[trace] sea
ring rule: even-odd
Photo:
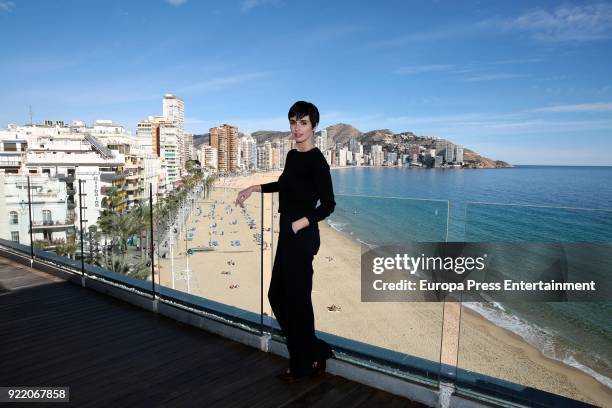
[[[332,176],[337,205],[335,211],[327,220],[329,225],[367,246],[394,245],[416,241],[420,242],[571,243],[598,244],[598,256],[593,251],[593,257],[607,260],[601,268],[594,268],[593,276],[600,284],[611,285],[612,267],[609,262],[612,251],[612,167],[534,166],[515,166],[511,168],[489,169],[430,169],[399,167],[353,167],[333,169]],[[567,302],[488,302],[464,304],[495,324],[513,332],[538,349],[546,356],[581,370],[612,389],[612,301],[598,297],[597,301]],[[461,361],[461,340],[458,359]]]

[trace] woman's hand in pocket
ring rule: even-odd
[[[310,224],[307,218],[306,217],[302,217],[302,218],[292,222],[292,229],[295,235],[296,233],[300,231],[300,230],[309,226]]]

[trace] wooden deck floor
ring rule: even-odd
[[[70,405],[82,407],[155,406],[182,407],[368,407],[372,406],[409,407],[425,406],[330,374],[291,385],[282,382],[274,376],[288,365],[286,360],[153,313],[0,257],[0,386],[70,386]],[[66,404],[47,404],[56,407]]]

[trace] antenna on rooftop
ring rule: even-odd
[[[30,122],[30,126],[34,125],[33,124],[32,115],[32,107],[33,106],[29,105],[29,110]]]

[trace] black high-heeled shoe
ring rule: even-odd
[[[277,375],[277,379],[278,378],[283,381],[290,384],[298,382],[305,378],[307,376],[296,376],[292,373],[291,373],[290,369],[288,369]]]
[[[313,370],[311,376],[316,377],[324,374],[326,369],[326,360],[318,360],[314,362],[313,366]]]

